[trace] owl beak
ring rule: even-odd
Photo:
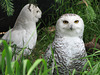
[[[71,24],[70,29],[71,30],[73,30],[73,26]]]

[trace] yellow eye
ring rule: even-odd
[[[74,23],[78,23],[79,21],[80,20],[75,20]]]
[[[63,22],[64,24],[68,24],[69,22],[65,20]]]

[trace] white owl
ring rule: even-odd
[[[86,59],[79,59],[86,56],[87,56],[87,55],[84,44],[82,37],[83,37],[84,25],[83,21],[81,17],[75,14],[65,14],[61,16],[58,20],[56,24],[56,29],[55,38],[52,44],[49,45],[44,56],[45,59],[47,60],[48,66],[53,68],[55,66],[54,62],[55,63],[53,59],[52,58],[52,51],[51,53],[52,49],[54,53],[54,56],[56,63],[58,67],[58,69],[59,75],[69,75],[69,71],[70,72],[74,71],[72,70],[75,69],[80,72],[83,68],[84,64],[86,63]],[[52,71],[53,75],[57,75],[57,73],[56,69],[52,69]]]
[[[34,48],[36,44],[37,39],[37,35],[36,22],[38,22],[39,18],[41,18],[42,13],[38,6],[32,4],[28,4],[24,6],[21,11],[15,23],[14,27],[7,32],[2,38],[3,39],[7,41],[8,42],[9,42],[11,38],[11,45],[15,45],[14,44],[17,46],[16,49],[15,53],[17,53],[21,51],[23,47],[27,44],[27,45],[24,51],[24,55],[30,55],[31,54],[31,50],[29,49],[34,49]],[[30,38],[30,40],[28,44],[27,43]],[[13,51],[14,53],[14,49],[12,49]]]

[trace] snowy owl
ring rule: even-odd
[[[7,41],[8,43],[11,39],[11,45],[16,45],[16,49],[15,52],[13,47],[12,50],[12,51],[16,53],[20,52],[23,47],[27,44],[27,45],[24,51],[23,55],[26,55],[24,56],[29,55],[31,54],[31,50],[34,49],[34,48],[36,44],[37,39],[37,35],[36,22],[38,22],[39,18],[41,18],[42,13],[38,6],[32,4],[28,4],[24,6],[21,11],[15,23],[14,27],[7,32],[6,33],[2,38],[2,39]],[[30,40],[28,44],[27,43],[30,38]]]
[[[73,73],[72,72],[75,68],[77,72],[80,72],[83,68],[84,64],[86,63],[86,59],[81,59],[79,58],[86,57],[87,55],[84,44],[82,37],[83,37],[84,25],[83,21],[81,17],[75,14],[65,14],[61,16],[58,20],[56,24],[56,29],[55,38],[52,44],[49,45],[44,55],[45,60],[47,61],[48,65],[51,68],[52,67],[52,71],[53,75],[57,75],[57,70],[55,69],[53,69],[55,66],[55,61],[57,66],[58,66],[58,71],[59,75],[69,75],[69,72]],[[54,56],[55,60],[51,57],[53,57],[52,55],[52,51],[54,54]]]

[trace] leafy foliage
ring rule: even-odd
[[[96,15],[92,7],[91,6],[87,6],[86,11],[86,15],[88,20],[92,21],[96,19]]]
[[[96,19],[96,15],[93,8],[91,6],[91,2],[90,4],[89,0],[86,0],[87,3],[86,6],[87,6],[85,12],[86,10],[86,15],[88,20],[92,21]],[[85,0],[84,0],[84,1],[85,1]]]
[[[0,4],[4,10],[5,11],[6,11],[8,16],[14,15],[13,14],[14,10],[13,7],[14,9],[13,5],[12,0],[0,0]]]

